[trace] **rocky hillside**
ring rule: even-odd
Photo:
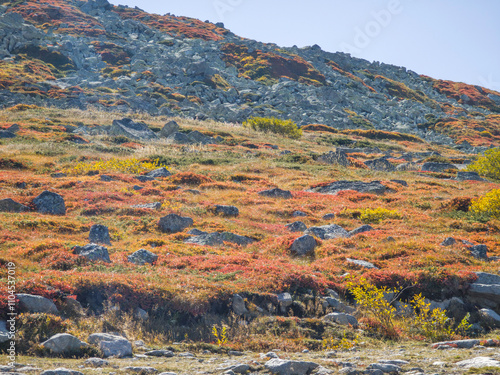
[[[346,54],[325,52],[318,46],[285,48],[272,44],[266,44],[236,36],[221,25],[184,17],[149,14],[140,9],[111,5],[105,0],[78,0],[17,1],[0,4],[0,85],[1,105],[6,108],[19,103],[55,106],[65,108],[94,109],[127,112],[145,112],[152,115],[180,116],[184,118],[213,119],[225,122],[242,122],[250,116],[274,116],[293,119],[300,125],[322,124],[340,129],[372,129],[410,133],[429,141],[458,147],[466,151],[477,151],[500,144],[500,93],[476,86],[430,78],[400,67],[357,59]]]

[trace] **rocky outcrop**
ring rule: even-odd
[[[380,194],[384,194],[388,190],[383,184],[378,181],[369,182],[353,181],[338,181],[312,188],[306,191],[333,195],[341,191],[351,190],[363,193]]]
[[[125,118],[120,120],[114,120],[111,127],[108,131],[110,135],[119,136],[124,136],[131,139],[136,140],[144,140],[146,141],[156,139],[158,138],[154,132],[148,128],[148,126],[144,123],[136,122],[129,118]]]

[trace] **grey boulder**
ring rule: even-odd
[[[137,265],[143,265],[147,263],[151,264],[155,262],[158,258],[158,255],[155,254],[145,249],[139,249],[139,250],[135,252],[127,257],[128,261]]]
[[[41,344],[43,346],[51,351],[51,352],[59,354],[64,353],[78,353],[82,348],[88,345],[84,342],[80,341],[79,339],[72,335],[65,333],[61,333],[53,336]]]
[[[91,243],[84,246],[76,246],[72,248],[74,254],[84,257],[92,261],[98,261],[100,260],[107,263],[111,263],[111,262],[107,248],[96,244]]]
[[[274,188],[274,189],[265,190],[258,193],[259,195],[268,197],[277,198],[290,199],[293,197],[290,191],[283,190],[278,188]]]
[[[337,164],[346,167],[350,164],[348,160],[347,155],[345,152],[338,150],[334,152],[333,151],[329,151],[329,152],[319,156],[317,160],[324,163],[329,164]]]
[[[300,221],[296,221],[296,222],[289,224],[286,225],[286,227],[289,231],[294,232],[303,232],[307,230],[307,226],[302,222]]]
[[[170,136],[172,134],[178,131],[180,127],[179,126],[176,121],[169,121],[169,122],[165,124],[159,134],[160,137],[166,138]]]
[[[349,233],[343,228],[336,224],[327,225],[318,227],[311,227],[305,231],[306,234],[313,235],[321,239],[331,239],[348,237]]]
[[[362,226],[357,228],[349,232],[348,233],[348,237],[350,237],[354,236],[358,234],[369,232],[374,230],[374,228],[369,225],[364,225]]]
[[[37,212],[45,214],[62,215],[66,215],[66,209],[64,200],[62,196],[56,193],[48,191],[45,191],[42,193],[33,200],[33,204],[34,204]]]
[[[135,122],[129,118],[125,118],[120,120],[114,120],[110,129],[109,130],[109,135],[120,136],[124,136],[136,140],[152,140],[158,138],[154,132],[145,124],[141,122]]]
[[[38,313],[44,313],[57,314],[58,310],[54,303],[49,299],[38,295],[24,294],[17,294],[16,296],[19,300],[21,310],[29,312]]]
[[[8,199],[4,199],[0,200],[0,212],[8,212],[17,213],[24,212],[29,210],[29,207],[26,206],[17,202],[10,198],[6,198]]]
[[[160,219],[158,224],[159,228],[162,232],[169,233],[177,233],[182,231],[186,228],[193,225],[193,219],[186,217],[182,217],[176,214],[170,214]]]
[[[98,346],[100,350],[101,350],[105,357],[109,357],[114,356],[120,358],[130,356],[132,355],[132,344],[126,339],[124,337],[107,333],[94,333],[96,334],[91,334],[87,340],[89,344]]]
[[[365,161],[364,164],[370,168],[372,170],[380,171],[391,172],[396,170],[395,166],[391,163],[384,157],[382,158],[374,159]]]
[[[456,180],[459,181],[486,181],[485,179],[481,178],[479,174],[476,172],[460,171],[458,172],[457,173]]]
[[[89,235],[89,242],[91,243],[102,244],[111,245],[111,241],[110,239],[108,227],[107,227],[103,225],[96,224],[91,227]]]
[[[494,311],[493,310],[484,308],[484,309],[479,310],[479,314],[481,322],[486,326],[492,328],[500,328],[500,315],[498,314]]]
[[[318,366],[318,364],[311,362],[300,361],[284,360],[276,358],[270,360],[265,363],[265,367],[273,374],[284,375],[307,375],[312,373]]]
[[[344,181],[337,181],[323,186],[314,187],[306,191],[315,192],[319,193],[332,195],[336,194],[341,191],[351,190],[363,193],[379,194],[383,194],[388,190],[385,186],[378,181],[367,182],[355,181]]]
[[[239,212],[238,208],[234,206],[224,205],[216,205],[214,209],[215,213],[223,216],[230,217],[235,217],[239,216]]]
[[[316,240],[313,236],[306,234],[294,240],[290,248],[291,254],[298,256],[305,256],[313,254],[315,249],[317,245]]]
[[[238,235],[228,232],[224,232],[220,233],[211,233],[199,235],[190,238],[185,241],[185,243],[195,244],[199,245],[216,246],[222,246],[226,242],[233,243],[242,246],[246,246],[254,242],[254,240],[250,238],[243,236]]]
[[[82,372],[65,368],[58,368],[56,369],[43,371],[40,375],[84,375]]]
[[[166,167],[162,167],[147,173],[146,175],[147,177],[158,178],[167,177],[171,176],[171,174]]]
[[[443,172],[447,170],[453,169],[455,170],[458,168],[454,165],[449,163],[441,163],[427,162],[429,163],[424,163],[421,168],[422,173],[423,172]]]
[[[358,322],[356,318],[352,315],[344,313],[330,313],[323,317],[322,319],[326,321],[336,323],[340,325],[349,326],[353,326],[351,327],[357,328],[358,324]]]
[[[379,269],[375,265],[367,261],[359,260],[349,258],[345,258],[347,262],[363,268],[368,269]]]

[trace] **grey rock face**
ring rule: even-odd
[[[215,208],[215,213],[223,216],[230,217],[235,217],[239,216],[239,212],[238,208],[234,206],[220,205],[216,205]]]
[[[147,177],[158,178],[167,177],[171,176],[171,173],[164,167],[157,169],[150,172],[146,174]]]
[[[89,242],[91,243],[102,244],[111,245],[111,239],[110,241],[109,231],[107,227],[103,225],[96,224],[91,227],[89,235]]]
[[[94,244],[88,244],[84,246],[77,246],[73,247],[73,253],[84,257],[90,260],[94,261],[98,261],[100,260],[107,263],[111,263],[111,262],[107,248]]]
[[[345,152],[339,150],[335,151],[336,152],[331,151],[318,157],[318,161],[329,164],[337,164],[346,167],[350,164],[347,158],[347,156]]]
[[[500,275],[482,272],[476,272],[477,279],[474,283],[481,284],[495,284],[500,285]]]
[[[273,374],[284,375],[307,375],[311,373],[315,369],[319,366],[313,362],[298,361],[284,360],[275,358],[270,360],[265,363],[265,368]]]
[[[290,248],[291,253],[298,256],[304,256],[308,255],[313,254],[315,249],[317,245],[316,241],[314,237],[310,235],[304,235],[294,240]]]
[[[44,297],[38,295],[24,294],[17,294],[16,296],[19,300],[21,310],[29,312],[38,313],[44,313],[57,314],[58,310],[54,303],[50,300]]]
[[[348,233],[348,237],[350,237],[354,236],[358,234],[369,232],[374,230],[374,228],[369,225],[364,225],[362,226],[357,228],[349,232]]]
[[[158,255],[155,254],[145,249],[141,249],[128,256],[128,261],[135,264],[139,265],[143,265],[147,263],[151,264],[155,262],[158,258]]]
[[[313,235],[321,239],[332,239],[344,237],[348,237],[348,232],[343,228],[336,224],[327,225],[318,227],[311,227],[305,231],[306,234]]]
[[[238,315],[244,315],[248,313],[248,311],[245,305],[245,302],[243,298],[238,294],[234,294],[232,300],[232,308],[234,313]]]
[[[17,213],[24,212],[29,210],[29,207],[26,206],[17,202],[16,202],[10,198],[6,198],[8,199],[4,199],[0,200],[0,212],[8,212]]]
[[[254,240],[250,238],[243,236],[238,235],[228,232],[221,233],[214,233],[204,234],[189,238],[184,242],[187,243],[211,246],[222,246],[226,242],[233,243],[242,246],[246,246],[254,242]]]
[[[109,130],[109,135],[120,136],[124,136],[136,140],[152,140],[158,138],[154,132],[145,124],[141,122],[136,122],[128,118],[125,118],[120,120],[114,120],[110,129]]]
[[[37,212],[45,214],[62,215],[66,215],[66,209],[64,200],[62,196],[56,193],[45,191],[42,193],[33,200],[33,204],[35,205]]]
[[[292,195],[290,191],[283,190],[278,188],[262,191],[258,193],[259,195],[268,197],[277,198],[291,199]]]
[[[94,333],[96,334],[91,334],[87,340],[89,344],[98,346],[103,353],[105,357],[115,356],[119,358],[130,356],[132,355],[132,344],[126,339],[120,336],[110,334],[106,333]]]
[[[424,163],[421,168],[421,171],[426,172],[443,172],[447,170],[453,169],[455,170],[458,168],[454,165],[449,163],[436,163],[430,162],[428,163]]]
[[[60,354],[61,353],[78,353],[82,347],[86,347],[88,345],[74,336],[66,333],[61,333],[53,336],[41,344],[52,352]]]
[[[177,233],[182,231],[189,226],[193,225],[193,219],[186,217],[182,217],[176,214],[170,214],[162,218],[161,218],[158,224],[159,228],[162,232],[169,233]]]
[[[307,226],[302,222],[300,221],[295,222],[290,224],[287,224],[286,227],[292,232],[303,232],[307,230]]]
[[[330,313],[323,317],[322,319],[328,321],[336,323],[340,325],[351,326],[357,329],[358,323],[357,319],[353,316],[349,314],[343,313]]]
[[[485,179],[481,178],[477,172],[458,171],[457,174],[456,180],[459,181],[486,181]]]
[[[359,266],[363,268],[370,269],[379,269],[375,265],[371,263],[366,261],[353,259],[349,258],[346,258],[346,261],[355,265]]]
[[[368,160],[364,162],[366,166],[373,170],[391,172],[396,170],[395,166],[391,163],[384,157],[382,158],[375,159],[371,160]]]
[[[351,190],[363,193],[383,194],[388,190],[385,186],[378,181],[368,182],[369,183],[358,181],[337,181],[330,184],[323,186],[312,188],[306,191],[333,195],[341,191]]]
[[[486,245],[476,245],[469,248],[470,253],[474,258],[482,260],[487,260],[488,258],[487,253],[488,249]]]
[[[159,134],[160,137],[166,138],[173,134],[173,133],[178,132],[180,127],[179,126],[176,121],[168,121],[170,122],[166,123],[162,129]]]

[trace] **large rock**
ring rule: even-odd
[[[136,373],[143,375],[150,374],[154,374],[158,372],[158,370],[157,369],[152,367],[134,366],[128,366],[124,368],[124,370],[129,372]]]
[[[24,294],[17,294],[16,296],[19,300],[19,307],[24,311],[36,313],[44,313],[57,314],[58,310],[54,303],[49,299],[38,295]]]
[[[277,198],[291,199],[293,197],[290,191],[283,190],[278,188],[274,188],[274,189],[265,190],[258,193],[259,195],[268,197]]]
[[[24,212],[29,210],[29,207],[14,201],[13,199],[9,198],[5,199],[0,200],[0,212],[10,212],[17,213]]]
[[[109,135],[120,136],[124,136],[131,139],[138,140],[152,140],[158,138],[154,132],[145,124],[141,122],[135,122],[129,118],[125,118],[120,120],[114,120],[110,129],[109,130]]]
[[[198,131],[193,131],[188,134],[188,136],[192,141],[193,144],[200,144],[204,145],[213,144],[217,144],[217,142],[214,138],[207,136],[203,134]]]
[[[313,236],[307,234],[294,240],[290,248],[291,254],[299,256],[304,256],[314,254],[314,251],[317,245],[316,240]]]
[[[4,130],[0,130],[0,139],[15,138],[16,136],[16,134],[12,132]]]
[[[158,169],[157,169],[147,173],[145,176],[147,177],[158,178],[167,177],[171,176],[171,174],[168,170],[167,168],[163,167]]]
[[[84,342],[80,341],[79,339],[72,335],[65,333],[61,333],[53,336],[41,344],[43,346],[51,351],[51,352],[59,354],[64,353],[78,353],[82,348],[88,345]]]
[[[500,361],[494,359],[489,357],[476,357],[474,358],[462,361],[456,363],[456,366],[467,369],[472,368],[494,367],[500,367]]]
[[[161,131],[160,130],[159,136],[165,138],[169,137],[169,136],[178,131],[179,131],[179,125],[174,121],[169,121],[169,122],[165,124]]]
[[[367,370],[378,370],[382,372],[383,373],[392,374],[396,374],[400,372],[401,372],[401,367],[393,364],[385,363],[373,363],[367,366]]]
[[[232,308],[234,313],[238,315],[244,315],[248,313],[248,311],[246,307],[244,299],[238,294],[234,294],[232,300]]]
[[[182,231],[186,228],[193,225],[193,219],[186,217],[182,217],[176,214],[170,214],[160,219],[158,224],[159,228],[162,232],[169,233],[177,233]]]
[[[107,263],[111,263],[111,262],[107,248],[96,244],[91,243],[84,246],[76,246],[72,248],[74,254],[84,257],[92,261],[98,261],[100,260]]]
[[[167,137],[166,142],[170,144],[182,144],[186,145],[194,143],[192,139],[187,135],[183,133],[179,132],[174,132]]]
[[[211,233],[198,235],[190,238],[185,241],[185,243],[212,246],[222,246],[226,242],[233,243],[242,246],[246,246],[255,241],[250,238],[243,236],[238,235],[228,232],[223,232],[221,233]]]
[[[43,371],[40,375],[84,375],[82,372],[65,368],[55,368],[57,369]]]
[[[348,258],[346,258],[346,260],[347,262],[363,268],[368,269],[380,269],[377,267],[373,264],[367,261],[360,260]]]
[[[355,308],[348,306],[341,301],[337,298],[333,297],[325,297],[325,302],[326,302],[328,306],[332,307],[335,311],[341,312],[349,314],[353,314],[356,311]]]
[[[492,328],[500,328],[500,315],[498,314],[494,311],[490,309],[481,309],[480,311],[479,309],[479,314],[481,322],[486,326]]]
[[[481,272],[477,272],[476,274],[478,278],[475,282],[471,284],[467,292],[467,296],[470,301],[484,308],[494,309],[495,310],[500,307],[500,276],[495,274]]]
[[[429,163],[424,163],[421,168],[422,173],[423,172],[443,172],[451,169],[456,170],[457,168],[454,164],[446,163],[441,163],[427,162]]]
[[[485,179],[481,178],[477,172],[459,171],[458,170],[456,180],[461,181],[486,181]]]
[[[158,255],[155,254],[145,249],[141,249],[128,256],[128,261],[137,265],[143,265],[147,263],[151,264],[153,263],[158,259]]]
[[[296,222],[289,224],[286,225],[286,227],[289,231],[294,232],[303,232],[307,230],[307,226],[301,221],[296,221]]]
[[[337,181],[323,186],[314,187],[306,191],[315,192],[319,193],[332,195],[336,194],[341,191],[351,190],[356,191],[362,193],[383,194],[388,190],[385,186],[378,181],[367,182],[355,181]]]
[[[230,217],[235,217],[239,216],[239,212],[238,208],[234,206],[222,205],[216,205],[214,209],[215,213],[223,216]]]
[[[45,214],[62,215],[66,215],[66,209],[64,200],[62,196],[56,193],[48,191],[45,191],[42,193],[33,200],[37,212]]]
[[[469,248],[470,254],[475,258],[481,260],[487,260],[488,258],[487,254],[488,250],[487,246],[482,244],[478,245],[476,245]]]
[[[380,171],[391,172],[396,170],[395,166],[388,161],[385,157],[381,158],[364,161],[365,165],[369,167],[372,170]]]
[[[348,237],[350,237],[354,236],[358,234],[369,232],[374,230],[374,228],[369,225],[364,225],[362,226],[357,228],[349,232],[348,233]]]
[[[276,358],[270,360],[265,363],[265,367],[273,374],[284,375],[307,375],[312,373],[318,366],[318,364],[311,362],[300,361],[284,360]]]
[[[311,227],[306,230],[305,234],[313,235],[321,239],[331,239],[347,237],[349,236],[348,232],[343,228],[336,224],[327,225],[318,227]]]
[[[103,225],[96,224],[91,227],[89,235],[89,242],[91,243],[102,244],[111,245],[111,241],[110,239],[108,227],[107,227]]]
[[[346,167],[350,164],[348,160],[347,155],[345,152],[338,150],[334,151],[336,152],[330,151],[329,152],[319,156],[317,160],[324,163],[329,164],[337,164]]]
[[[322,318],[323,320],[336,323],[340,325],[349,326],[353,326],[351,327],[357,328],[358,324],[358,322],[356,318],[352,315],[344,313],[331,313],[329,314],[328,314]]]
[[[88,343],[99,347],[105,357],[109,357],[114,356],[120,358],[130,356],[132,355],[132,344],[128,340],[123,337],[107,333],[96,333],[90,335],[88,339]]]
[[[463,340],[456,340],[439,342],[431,344],[431,347],[436,348],[440,347],[445,346],[453,347],[463,349],[470,349],[474,347],[475,346],[480,344],[480,340],[470,339],[467,339]]]

